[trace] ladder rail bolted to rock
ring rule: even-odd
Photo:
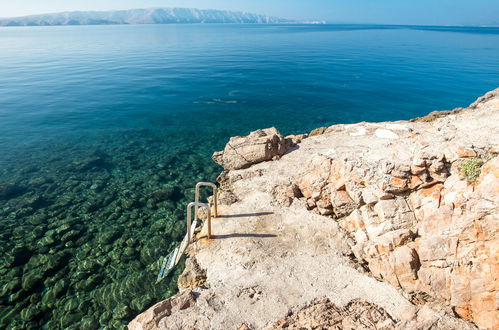
[[[214,200],[214,216],[217,217],[218,215],[218,203],[217,192],[217,188],[216,184],[209,182],[199,182],[196,184],[195,201],[195,202],[199,202],[200,194],[200,189],[203,185],[204,186],[212,187]],[[196,215],[198,210],[196,206]]]

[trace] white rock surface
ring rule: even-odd
[[[398,139],[399,137],[397,134],[392,131],[388,129],[380,129],[382,128],[378,129],[375,132],[376,137],[380,138],[389,139]]]
[[[206,274],[206,283],[190,288],[187,280],[180,280],[185,292],[192,292],[196,302],[167,316],[163,315],[147,326],[140,322],[140,316],[129,325],[130,329],[262,329],[297,311],[309,302],[323,297],[339,307],[358,299],[382,307],[397,322],[400,329],[419,329],[474,328],[470,324],[455,318],[445,309],[433,309],[429,304],[417,309],[402,291],[387,283],[376,280],[349,256],[360,251],[352,250],[370,239],[367,235],[375,236],[379,248],[391,245],[398,247],[394,252],[397,276],[410,285],[414,274],[416,245],[403,245],[414,236],[409,230],[417,222],[411,210],[414,206],[400,196],[395,198],[378,187],[370,187],[358,195],[352,183],[370,176],[370,172],[363,168],[362,164],[376,164],[376,171],[392,173],[395,187],[407,185],[406,172],[416,171],[426,165],[435,177],[442,172],[440,156],[435,156],[429,165],[426,155],[440,155],[450,163],[460,159],[456,151],[460,145],[486,146],[490,150],[499,150],[499,90],[491,97],[485,97],[468,111],[425,121],[353,125],[337,125],[321,130],[321,134],[304,139],[296,148],[274,161],[261,162],[244,169],[232,170],[224,174],[221,188],[229,191],[235,203],[219,207],[221,216],[213,220],[214,239],[208,240],[204,237],[205,227],[190,250],[190,256]],[[369,212],[384,219],[392,228],[371,226],[369,235],[360,230],[353,235],[345,229],[352,217]],[[357,208],[350,216],[335,220],[308,210],[312,208],[344,213],[346,207],[359,203],[358,199],[368,203]],[[353,176],[347,181],[341,182],[329,176],[336,160],[349,164]],[[334,183],[334,188],[342,192],[331,201],[322,199],[321,180]],[[304,176],[308,185],[298,188],[292,184]],[[452,177],[445,184],[459,186],[459,179]],[[420,209],[432,208],[433,199],[429,199]],[[490,211],[490,206],[482,203],[476,209]],[[455,201],[457,195],[450,194],[444,198]],[[307,195],[299,200],[299,192]],[[491,173],[486,179],[494,181]]]

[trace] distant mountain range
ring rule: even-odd
[[[199,23],[237,23],[260,24],[310,23],[323,23],[321,22],[300,22],[263,15],[241,12],[237,12],[218,10],[205,10],[181,8],[152,8],[150,9],[139,9],[108,11],[80,11],[56,13],[28,16],[13,18],[0,19],[0,26],[44,26],[67,25],[94,25],[117,24],[166,24]]]

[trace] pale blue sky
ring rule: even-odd
[[[284,18],[306,20],[326,20],[332,23],[375,23],[398,24],[451,25],[499,25],[499,0],[249,0],[243,1],[239,0],[0,0],[0,17],[9,17],[33,14],[73,10],[99,10],[122,9],[156,7],[182,7],[206,9],[221,9],[245,11],[276,16]]]

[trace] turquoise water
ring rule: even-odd
[[[160,285],[154,285],[158,261],[184,234],[185,205],[193,199],[193,187],[197,181],[214,180],[221,169],[209,159],[213,151],[220,150],[231,135],[243,135],[254,129],[275,126],[284,134],[306,132],[317,127],[339,123],[408,119],[435,110],[467,105],[486,92],[499,86],[499,28],[406,27],[329,25],[321,26],[287,25],[275,26],[245,25],[141,25],[137,26],[105,26],[6,28],[0,30],[0,328],[79,328],[120,327],[151,304],[175,293],[179,269]]]

